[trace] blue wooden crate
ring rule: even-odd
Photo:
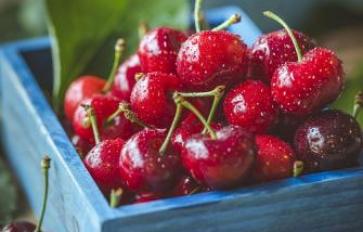
[[[45,221],[46,231],[69,232],[83,231],[90,232],[105,231],[109,232],[124,231],[138,232],[157,231],[290,231],[363,231],[363,167],[317,173],[254,186],[245,187],[231,191],[220,191],[197,194],[190,196],[158,200],[153,202],[119,207],[115,209],[110,208],[106,200],[85,168],[60,123],[46,99],[43,90],[50,91],[52,79],[51,62],[48,37],[32,40],[17,42],[3,46],[0,55],[1,137],[8,159],[13,166],[35,212],[40,212],[42,183],[39,167],[40,158],[45,154],[50,155],[53,161],[50,176],[51,183],[49,205]],[[241,13],[243,22],[230,29],[240,35],[250,45],[261,32],[254,24],[239,8],[229,7],[207,11],[207,19],[214,24],[219,23],[235,12]]]

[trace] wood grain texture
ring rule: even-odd
[[[111,232],[131,231],[136,232],[159,231],[199,231],[203,232],[222,231],[320,231],[358,231],[363,231],[363,167],[311,174],[297,178],[292,178],[261,185],[245,187],[233,191],[204,193],[191,196],[160,200],[148,203],[127,206],[111,209],[81,162],[56,116],[47,102],[33,74],[37,74],[38,83],[51,83],[45,79],[44,70],[48,70],[50,65],[47,57],[39,56],[39,51],[49,48],[49,39],[43,38],[4,45],[0,52],[0,87],[2,122],[1,139],[4,144],[8,158],[16,172],[35,212],[40,211],[42,182],[39,167],[39,162],[44,154],[50,155],[53,161],[50,176],[51,183],[49,205],[45,221],[46,231],[69,232],[83,231],[90,232],[106,231]],[[208,17],[213,24],[219,23],[238,10],[242,15],[242,23],[231,27],[232,31],[241,35],[250,45],[256,38],[261,33],[243,12],[233,7],[206,12]],[[30,69],[25,57],[37,64]]]

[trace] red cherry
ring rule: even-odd
[[[4,226],[5,227],[0,227],[1,231],[4,232],[34,232],[36,228],[36,224],[35,226],[33,223],[25,221],[16,221],[18,222],[13,222]]]
[[[239,36],[225,31],[205,31],[194,34],[183,43],[178,55],[177,62],[177,73],[183,83],[189,90],[196,91],[206,91],[212,89],[218,85],[224,85],[239,82],[245,79],[244,78],[247,70],[247,47]]]
[[[189,114],[180,124],[179,128],[176,129],[172,136],[171,141],[172,144],[174,149],[180,153],[182,152],[182,147],[184,146],[185,142],[188,138],[194,134],[201,133],[204,128],[203,124],[198,120],[194,114]],[[210,126],[214,129],[221,129],[222,125],[218,123],[219,124],[213,124]]]
[[[98,77],[92,76],[81,76],[81,77],[72,82],[68,88],[65,94],[64,107],[65,114],[68,120],[72,120],[75,112],[77,108],[81,101],[85,99],[90,98],[96,94],[100,94],[106,82],[106,81]]]
[[[139,46],[138,53],[140,60],[142,71],[146,73],[151,72],[156,72],[175,73],[175,64],[176,58],[182,42],[186,40],[187,36],[182,32],[171,28],[163,27],[159,27],[147,33],[141,41]]]
[[[202,190],[202,188],[191,176],[185,175],[181,177],[178,183],[174,188],[172,192],[172,195],[175,196],[179,196],[190,195],[200,190]]]
[[[71,139],[72,143],[75,147],[79,155],[82,157],[86,156],[86,155],[92,148],[93,145],[94,147],[94,144],[92,144],[87,140],[83,139],[79,136],[75,134],[76,135],[73,135]]]
[[[251,49],[249,53],[249,76],[255,78],[257,77],[259,79],[264,80],[269,83],[276,69],[287,62],[297,62],[297,54],[295,50],[294,45],[285,29],[262,35],[258,39],[254,44]],[[315,47],[314,42],[308,37],[302,33],[297,31],[293,31],[294,34],[303,54]]]
[[[254,171],[254,176],[256,180],[261,181],[266,181],[290,177],[293,175],[294,162],[296,159],[294,152],[290,146],[285,142],[278,138],[274,136],[268,135],[257,135],[256,138],[257,152],[256,167]]]
[[[248,175],[254,163],[256,153],[254,139],[252,135],[238,126],[228,126],[217,131],[216,136],[214,139],[206,135],[197,134],[187,139],[183,148],[182,155],[183,164],[193,177],[197,181],[213,189],[222,189],[235,187],[243,183]]]
[[[121,150],[125,142],[121,139],[115,139],[113,140],[105,140],[97,144],[87,155],[84,160],[84,163],[86,167],[95,181],[103,192],[108,193],[113,189],[121,188],[122,184],[121,178],[119,176],[119,167],[118,163],[120,155]]]
[[[127,141],[122,150],[119,162],[121,179],[122,178],[129,189],[138,192],[162,192],[169,191],[175,184],[177,178],[180,173],[181,166],[179,157],[175,152],[168,148],[165,154],[161,154],[159,150],[166,135],[165,130],[151,129],[144,129],[134,135]]]
[[[223,105],[224,109],[224,113],[229,123],[238,125],[253,133],[264,133],[273,125],[277,118],[278,112],[273,102],[270,87],[262,83],[261,81],[248,80],[233,89],[227,94]]]
[[[155,126],[159,128],[167,128],[171,123],[174,115],[175,109],[175,105],[172,98],[173,92],[181,89],[180,81],[178,77],[172,74],[168,74],[157,72],[149,73],[144,75],[141,79],[137,81],[132,91],[130,101],[131,99],[131,107],[134,112],[139,119],[148,125]]]
[[[160,199],[164,197],[163,195],[159,193],[149,192],[147,193],[140,193],[136,194],[135,198],[135,202],[134,202],[135,204],[139,203],[143,203],[152,201]]]
[[[293,62],[287,63],[278,68],[273,76],[271,81],[273,98],[283,112],[299,116],[304,116],[321,109],[328,104],[332,102],[338,97],[342,90],[344,78],[341,61],[337,57],[332,51],[322,48],[315,48],[304,55],[303,59],[299,62]]]
[[[112,95],[115,96],[120,99],[120,100],[129,102],[132,89],[135,83],[136,82],[135,77],[136,74],[141,72],[140,60],[137,54],[134,54],[128,59],[124,62],[122,64],[118,69],[118,71],[116,74],[112,90]]]
[[[111,96],[101,95],[96,95],[89,99],[84,100],[78,107],[73,118],[73,122],[72,123],[74,131],[78,135],[82,138],[94,144],[94,137],[92,129],[89,122],[87,113],[83,106],[84,105],[90,105],[93,109],[96,117],[98,129],[102,138],[103,134],[103,124],[108,117],[114,112],[118,109],[119,101],[115,98]]]

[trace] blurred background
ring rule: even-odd
[[[261,12],[265,10],[272,10],[283,17],[291,26],[308,34],[317,40],[319,44],[329,48],[335,50],[343,61],[348,79],[348,95],[353,96],[356,90],[363,86],[363,63],[363,0],[305,0],[303,1],[293,0],[205,0],[205,7],[210,8],[229,5],[239,5],[256,23],[263,31],[267,32],[279,28],[279,26],[262,16]],[[46,17],[42,4],[42,0],[0,0],[0,44],[15,40],[34,37],[47,36]],[[9,217],[28,218],[32,217],[20,190],[16,184],[16,180],[12,175],[5,162],[0,154],[0,224],[7,220]],[[339,101],[338,105],[345,105],[346,101]]]

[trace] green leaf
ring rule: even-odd
[[[106,76],[108,68],[110,70],[113,54],[113,45],[117,37],[122,37],[126,39],[128,46],[128,54],[134,52],[138,41],[137,33],[138,29],[138,25],[141,21],[145,21],[152,26],[163,25],[184,28],[188,25],[188,8],[187,1],[183,0],[155,0],[151,1],[137,0],[45,0],[49,21],[49,30],[53,40],[52,49],[55,75],[53,93],[53,99],[54,107],[57,109],[63,100],[65,90],[72,80],[82,74],[96,74]]]
[[[16,208],[16,204],[17,198],[16,190],[14,182],[12,180],[11,175],[8,169],[6,169],[5,165],[1,159],[0,157],[0,207],[0,224],[4,224],[9,222],[11,220]]]
[[[347,80],[345,84],[345,88],[342,94],[338,100],[334,103],[333,108],[336,108],[348,113],[352,113],[353,106],[354,102],[354,98],[358,91],[363,90],[363,61],[359,62],[352,74]],[[363,127],[363,113],[359,113],[358,120],[361,126]]]

